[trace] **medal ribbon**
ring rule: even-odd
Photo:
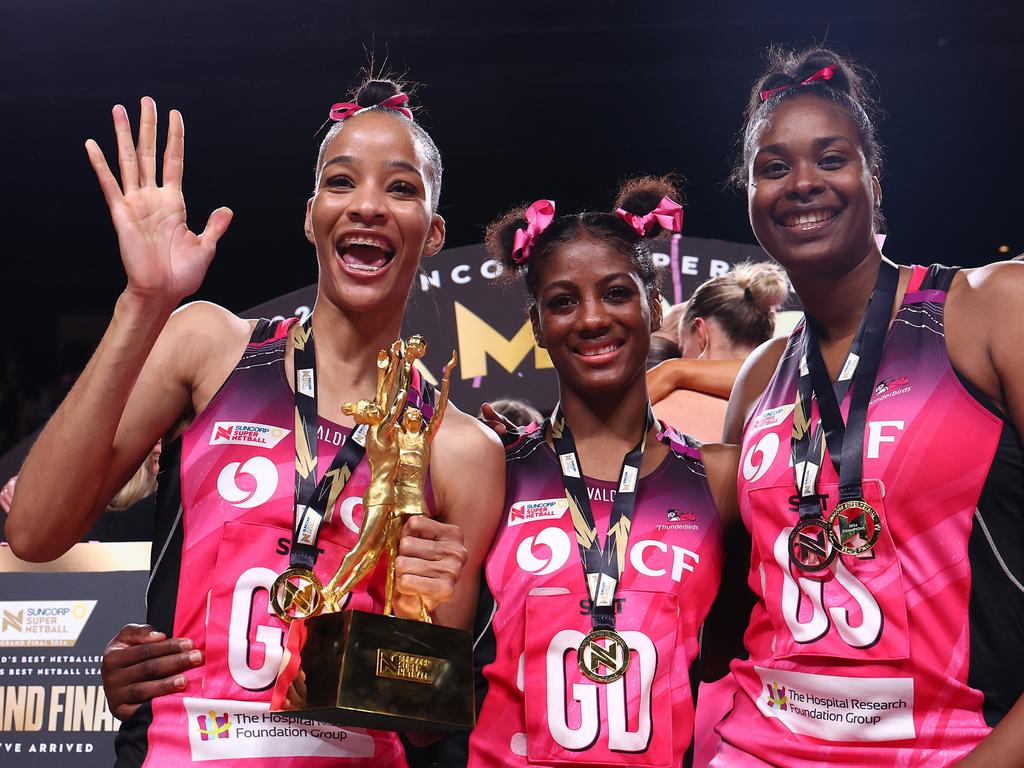
[[[639,481],[639,474],[648,433],[655,422],[654,412],[648,403],[643,434],[638,443],[624,456],[603,550],[599,545],[597,530],[573,437],[559,405],[556,409],[549,424],[550,435],[560,462],[566,497],[577,537],[577,541],[591,604],[591,618],[594,629],[615,630],[615,595],[625,564],[626,551]]]
[[[295,470],[295,497],[290,558],[291,567],[313,568],[318,556],[317,546],[323,522],[328,522],[335,502],[365,453],[366,425],[358,425],[344,441],[320,481],[316,482],[318,412],[317,407],[316,361],[311,318],[307,318],[294,334]]]
[[[879,366],[899,278],[898,267],[883,260],[866,310],[836,382],[831,382],[811,321],[807,319],[803,332],[803,347],[791,445],[799,499],[800,518],[815,517],[821,514],[821,502],[817,490],[817,479],[824,453],[823,435],[834,467],[839,475],[839,502],[862,499],[863,459],[863,442],[868,408]],[[810,408],[812,396],[817,399],[819,407],[819,426],[811,435]],[[848,417],[844,424],[839,404],[853,385]]]

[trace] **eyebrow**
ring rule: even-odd
[[[420,169],[407,161],[395,159],[388,161],[387,166],[393,168],[403,170],[422,176]],[[357,165],[361,162],[358,158],[348,155],[338,155],[326,161],[323,167],[338,164],[347,165]]]
[[[560,280],[556,280],[546,284],[543,291],[545,292],[555,289],[574,289],[578,287],[577,283],[570,279],[564,279]],[[597,282],[600,285],[606,285],[611,283],[620,278],[628,280],[632,279],[630,273],[621,271],[602,276]]]
[[[836,135],[823,137],[813,140],[812,145],[815,150],[820,150],[833,143],[839,141],[850,143],[848,137]],[[782,143],[767,145],[758,150],[757,154],[768,153],[772,153],[783,154],[787,148],[787,144]]]

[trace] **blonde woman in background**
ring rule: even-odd
[[[648,372],[648,382],[656,417],[702,441],[720,441],[729,391],[742,363],[752,350],[774,335],[776,308],[787,298],[789,287],[784,271],[775,264],[744,262],[726,274],[705,281],[693,293],[679,322],[679,349],[682,360],[669,360]],[[723,361],[722,366],[695,367],[689,360]]]

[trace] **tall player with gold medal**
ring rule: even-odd
[[[275,612],[314,613],[319,574],[333,574],[357,541],[363,493],[370,479],[358,432],[342,404],[373,399],[378,375],[377,353],[399,337],[407,297],[420,260],[443,247],[445,222],[437,213],[441,176],[441,157],[393,81],[365,82],[352,101],[330,109],[334,124],[320,147],[313,193],[306,206],[305,232],[316,251],[319,269],[318,294],[312,316],[303,323],[244,320],[213,304],[195,303],[173,312],[178,303],[198,289],[232,214],[217,210],[201,235],[187,227],[182,190],[184,131],[180,114],[171,111],[162,175],[156,171],[157,117],[154,101],[143,99],[137,145],[124,107],[113,109],[121,179],[116,180],[95,142],[86,145],[116,228],[128,282],[96,354],[26,461],[6,529],[13,551],[30,560],[52,559],[75,543],[161,435],[165,437],[147,618],[152,627],[120,637],[126,647],[107,655],[105,669],[111,689],[130,695],[112,704],[125,722],[118,740],[118,766],[216,761],[221,766],[405,766],[403,750],[394,732],[285,721],[268,710],[282,660],[287,623]],[[467,627],[471,623],[480,565],[493,531],[502,492],[502,458],[498,440],[475,420],[450,406],[434,443],[426,500],[432,514],[411,517],[397,548],[395,614],[416,618],[425,604],[439,624]],[[382,612],[387,569],[380,568],[345,596],[343,607]],[[287,258],[264,252],[245,256],[251,268],[287,271]],[[51,482],[54,466],[61,467],[62,483]],[[474,467],[472,486],[464,480],[469,465]]]

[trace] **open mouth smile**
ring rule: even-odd
[[[389,239],[379,235],[367,233],[351,233],[341,237],[336,243],[336,252],[344,267],[351,272],[368,275],[372,275],[378,273],[386,268],[394,258],[396,251]]]

